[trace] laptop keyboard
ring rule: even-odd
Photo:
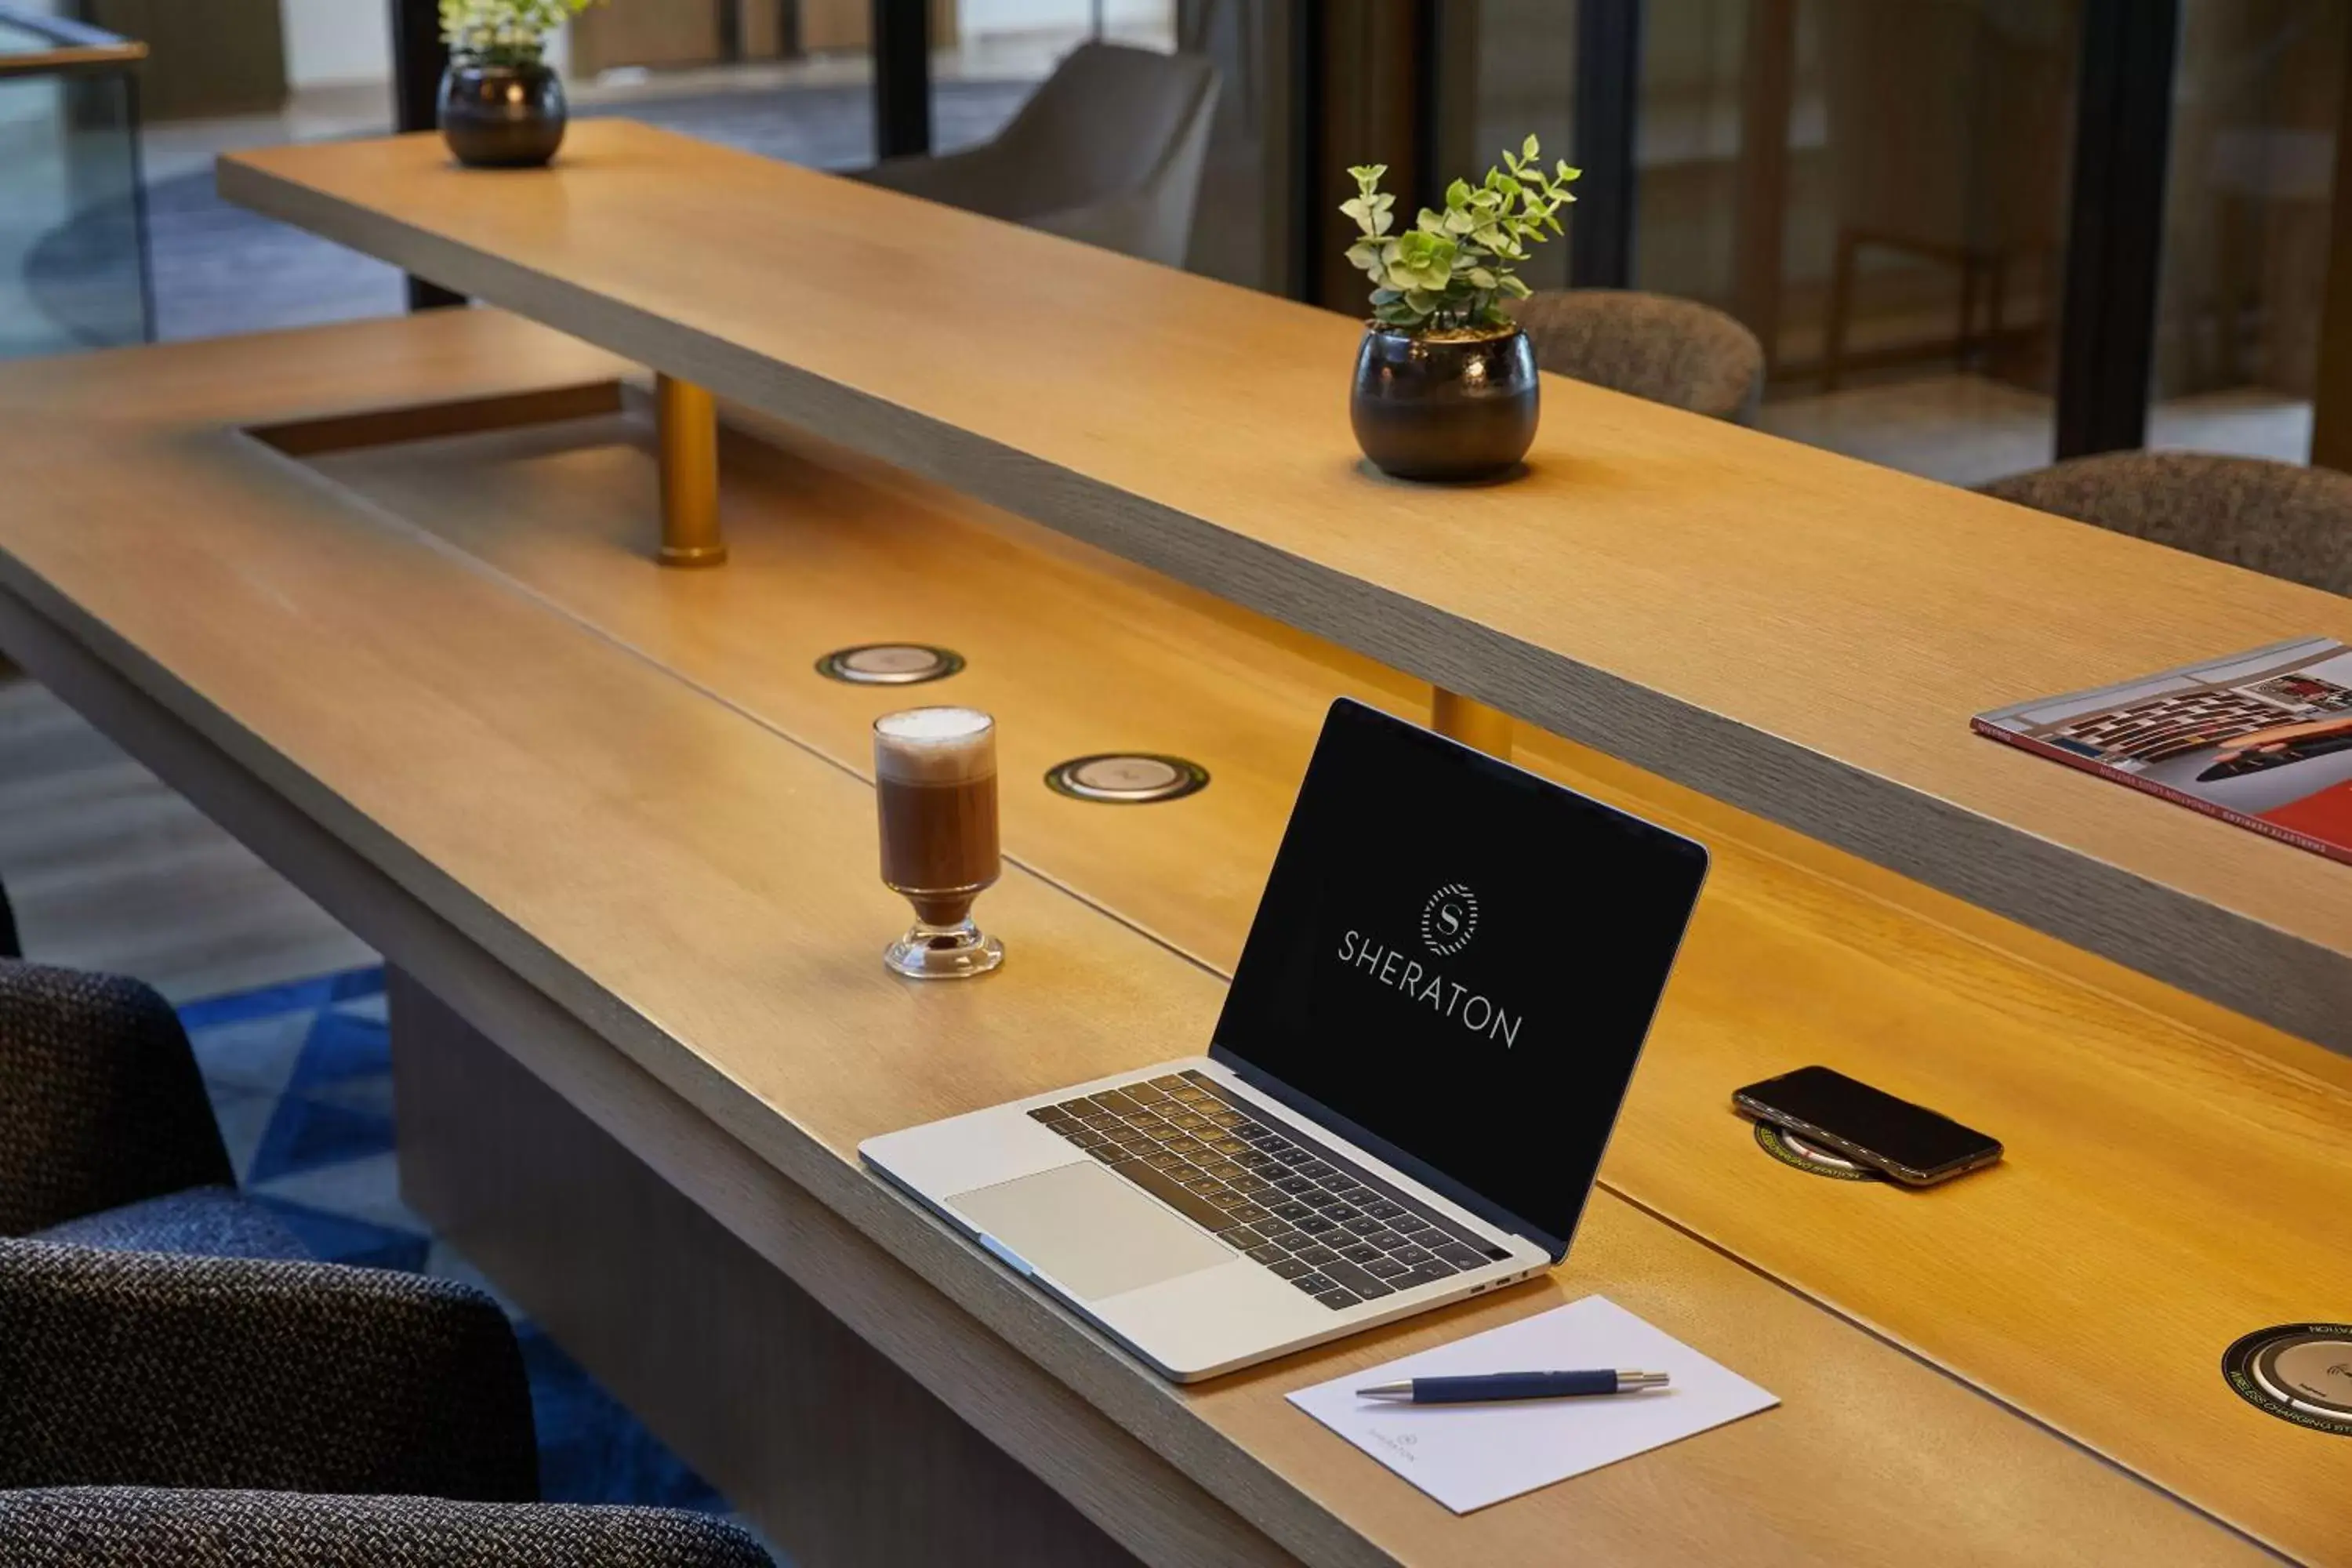
[[[1191,1070],[1034,1109],[1028,1114],[1254,1261],[1335,1310],[1474,1270],[1508,1256],[1287,1126],[1272,1125],[1242,1102],[1220,1092],[1207,1076]]]

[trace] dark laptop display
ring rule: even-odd
[[[1578,1221],[1706,871],[1706,851],[1691,841],[1345,699],[1335,704],[1307,775],[1219,1023],[1213,1054],[1257,1087],[1321,1119],[1482,1217],[1563,1254]]]

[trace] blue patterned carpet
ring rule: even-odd
[[[182,1009],[233,1163],[247,1193],[272,1208],[321,1259],[456,1278],[490,1287],[398,1200],[391,1068],[383,971],[368,969],[193,1004]],[[725,1501],[509,1303],[529,1372],[540,1445],[542,1496],[549,1500],[646,1504],[726,1512]]]

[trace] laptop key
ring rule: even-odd
[[[1280,1247],[1267,1242],[1246,1249],[1246,1254],[1252,1260],[1263,1265],[1270,1266],[1279,1262],[1288,1261],[1287,1254]],[[1229,1237],[1234,1233],[1229,1232],[1224,1235]]]
[[[1433,1256],[1424,1248],[1407,1243],[1390,1249],[1390,1254],[1394,1259],[1410,1267],[1431,1261]]]
[[[1481,1267],[1489,1260],[1472,1248],[1458,1243],[1449,1243],[1431,1248],[1435,1257],[1463,1270]]]
[[[1171,1074],[1158,1077],[1149,1080],[1149,1086],[1166,1093],[1171,1093],[1179,1089],[1189,1087],[1187,1082],[1181,1075]]]
[[[1349,1261],[1335,1261],[1319,1266],[1323,1273],[1361,1299],[1370,1300],[1393,1293],[1393,1288]]]
[[[1124,1114],[1137,1109],[1135,1102],[1119,1090],[1111,1089],[1099,1092],[1087,1097],[1091,1103],[1104,1110],[1118,1114]]]
[[[1360,1213],[1354,1218],[1344,1220],[1342,1224],[1352,1235],[1368,1239],[1375,1233],[1383,1233],[1383,1227],[1380,1222]]]
[[[1205,1173],[1222,1180],[1229,1180],[1243,1173],[1241,1168],[1228,1160],[1220,1159],[1203,1162],[1200,1167]]]
[[[1112,1143],[1103,1142],[1087,1148],[1086,1152],[1093,1157],[1108,1164],[1114,1164],[1132,1159],[1131,1152]]]
[[[1032,1119],[1049,1125],[1074,1120],[1069,1113],[1057,1105],[1048,1105],[1032,1109],[1027,1113]]]
[[[1343,1309],[1360,1303],[1360,1298],[1344,1289],[1336,1289],[1329,1291],[1318,1294],[1316,1298],[1319,1302],[1335,1310]]]
[[[1340,1231],[1335,1223],[1318,1215],[1310,1214],[1307,1217],[1297,1219],[1292,1222],[1297,1228],[1317,1237],[1332,1237],[1344,1239],[1347,1234]]]
[[[1162,1152],[1145,1155],[1144,1162],[1158,1171],[1168,1173],[1189,1169],[1187,1163],[1180,1156]],[[1146,1146],[1157,1149],[1157,1145],[1148,1145]]]
[[[1386,1256],[1378,1249],[1360,1241],[1337,1247],[1337,1250],[1341,1257],[1360,1264],[1365,1264]]]
[[[1218,1238],[1238,1250],[1245,1250],[1265,1245],[1265,1237],[1257,1231],[1246,1226],[1236,1226],[1219,1233]]]
[[[1305,1233],[1270,1222],[1261,1222],[1257,1228],[1274,1244],[1294,1251],[1312,1244],[1311,1240]]]
[[[1267,1211],[1255,1205],[1237,1205],[1229,1211],[1234,1217],[1245,1223],[1253,1223],[1268,1218]]]
[[[1311,1295],[1318,1295],[1339,1289],[1337,1281],[1319,1272],[1313,1272],[1292,1279],[1289,1282],[1301,1290]]]
[[[1458,1272],[1446,1263],[1433,1258],[1428,1262],[1415,1266],[1395,1282],[1398,1289],[1406,1289],[1422,1284],[1453,1279]]]
[[[1392,1280],[1410,1272],[1408,1266],[1386,1256],[1365,1261],[1362,1265],[1366,1271],[1384,1280]]]
[[[1279,1198],[1278,1194],[1271,1185],[1263,1180],[1246,1173],[1242,1173],[1227,1178],[1229,1184],[1236,1191],[1262,1200]]]
[[[1107,1143],[1108,1140],[1101,1134],[1087,1129],[1076,1127],[1064,1131],[1063,1136],[1081,1148],[1091,1148]]]
[[[1383,1219],[1393,1221],[1404,1217],[1409,1212],[1402,1205],[1384,1198],[1378,1198],[1363,1205],[1368,1213]]]
[[[1212,1178],[1192,1174],[1179,1173],[1178,1179],[1186,1190],[1204,1197],[1223,1192],[1223,1184]]]
[[[1343,1224],[1362,1217],[1362,1211],[1343,1202],[1334,1205],[1316,1205],[1328,1217]]]
[[[1294,1223],[1314,1215],[1318,1212],[1304,1203],[1293,1200],[1284,1200],[1266,1205],[1274,1214],[1281,1218]]]
[[[1318,1267],[1325,1263],[1338,1260],[1338,1254],[1330,1248],[1311,1243],[1293,1250],[1303,1260]]]
[[[1246,1196],[1228,1189],[1209,1194],[1212,1202],[1228,1212],[1252,1201]]]
[[[1292,1173],[1273,1178],[1272,1184],[1278,1190],[1294,1194],[1301,1194],[1315,1192],[1318,1190],[1310,1179]]]
[[[1142,1161],[1129,1160],[1118,1166],[1118,1173],[1192,1221],[1213,1232],[1221,1232],[1240,1223],[1206,1199],[1187,1190],[1178,1182]]]
[[[1296,1280],[1310,1271],[1309,1265],[1294,1258],[1285,1258],[1267,1265],[1271,1271],[1278,1277],[1286,1280]]]
[[[1357,1232],[1364,1241],[1385,1251],[1391,1251],[1407,1245],[1401,1237],[1391,1231],[1378,1228],[1368,1231]]]
[[[1297,1168],[1303,1173],[1322,1181],[1339,1174],[1335,1168],[1319,1160],[1309,1159],[1299,1163]]]

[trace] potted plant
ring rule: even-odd
[[[1347,258],[1371,278],[1371,319],[1360,353],[1351,396],[1352,426],[1365,456],[1382,471],[1402,479],[1455,481],[1490,478],[1515,468],[1532,443],[1538,416],[1538,381],[1531,346],[1502,304],[1532,292],[1513,269],[1530,256],[1529,247],[1563,231],[1556,212],[1575,198],[1566,187],[1580,174],[1562,162],[1548,174],[1538,163],[1539,142],[1531,134],[1476,186],[1457,178],[1446,191],[1444,210],[1423,209],[1412,229],[1392,235],[1394,197],[1378,188],[1386,165],[1351,167],[1360,193],[1340,207],[1361,229]]]
[[[547,41],[564,19],[599,0],[439,0],[440,30],[452,56],[439,88],[438,116],[445,141],[460,163],[475,167],[537,167],[549,163],[562,142],[568,120],[562,80],[543,58]]]

